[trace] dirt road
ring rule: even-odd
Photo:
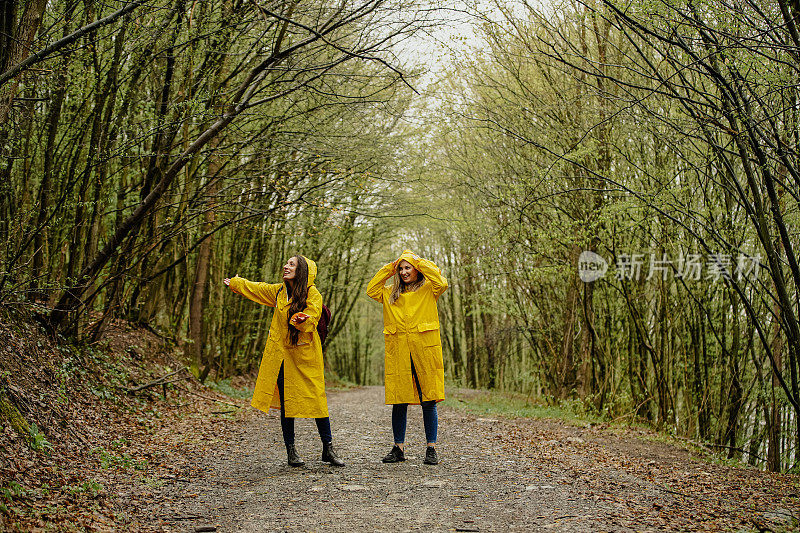
[[[297,420],[297,446],[307,465],[298,469],[287,467],[278,418],[249,410],[247,415],[217,426],[215,437],[203,442],[183,443],[185,461],[171,466],[173,474],[164,476],[158,486],[141,484],[132,490],[131,498],[144,502],[140,511],[127,510],[154,530],[239,532],[290,531],[611,531],[756,529],[760,526],[785,527],[798,512],[798,477],[774,476],[754,470],[729,468],[692,460],[686,450],[599,427],[581,429],[552,421],[479,418],[454,408],[440,408],[439,450],[442,462],[437,466],[424,465],[424,437],[420,407],[410,407],[406,463],[387,465],[379,461],[391,446],[390,409],[383,405],[383,388],[369,387],[328,394],[335,445],[347,464],[339,469],[320,462],[320,447],[313,420]]]

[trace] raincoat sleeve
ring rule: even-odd
[[[394,263],[388,263],[382,267],[369,283],[367,287],[367,295],[371,298],[379,302],[383,302],[383,288],[386,281],[394,275],[395,271]]]
[[[306,301],[306,307],[302,312],[310,316],[303,322],[294,326],[301,332],[311,332],[315,330],[320,318],[322,310],[322,297],[320,292],[315,287],[311,287],[309,290]]]
[[[438,298],[448,287],[448,283],[446,279],[442,274],[438,266],[430,260],[419,258],[416,259],[416,264],[412,264],[416,269],[424,275],[427,280],[431,282],[432,288],[435,298]]]
[[[275,307],[278,293],[283,286],[283,283],[271,284],[260,282],[252,282],[238,276],[231,279],[230,283],[230,287],[233,291],[238,293],[255,302],[271,307]]]

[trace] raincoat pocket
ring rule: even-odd
[[[434,322],[430,322],[426,323],[419,323],[417,329],[420,335],[423,346],[430,347],[439,346],[440,344],[439,324]]]
[[[309,378],[322,377],[324,374],[324,370],[322,362],[315,350],[309,345],[302,345],[292,352],[292,357],[303,375]]]

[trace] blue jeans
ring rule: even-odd
[[[423,413],[423,420],[427,443],[435,443],[437,439],[438,425],[438,414],[435,400],[421,401],[421,405]],[[403,404],[394,404],[392,410],[392,425],[394,440],[396,444],[404,443],[407,423],[407,413],[408,403]],[[421,399],[422,395],[418,377],[412,361],[411,366],[412,375]]]
[[[421,402],[426,439],[427,443],[435,443],[437,439],[438,421],[437,409],[435,400]],[[394,404],[392,407],[392,426],[394,438],[394,443],[399,444],[404,443],[407,423],[407,410],[408,404]]]
[[[294,418],[285,417],[284,400],[284,368],[282,363],[277,379],[277,385],[279,392],[281,412],[281,427],[284,441],[287,446],[295,443]],[[329,417],[315,419],[319,435],[323,443],[332,443],[332,434]]]

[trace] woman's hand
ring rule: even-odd
[[[224,284],[230,288],[231,279],[229,278],[224,278],[223,281]],[[236,293],[238,292],[231,288],[232,291]],[[236,277],[238,276],[233,276]]]
[[[306,321],[309,317],[310,316],[306,314],[301,312],[297,312],[299,313],[296,313],[291,317],[290,322],[294,325],[300,324]]]

